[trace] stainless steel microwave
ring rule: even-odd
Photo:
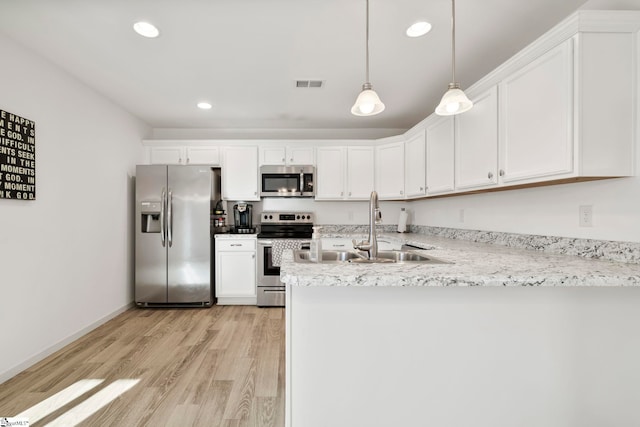
[[[260,167],[260,193],[261,197],[314,197],[314,173],[315,169],[313,165],[285,166],[266,165]]]

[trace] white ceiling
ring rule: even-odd
[[[408,129],[433,112],[450,79],[450,0],[370,0],[370,28],[371,82],[387,107],[381,115],[355,118],[349,111],[365,80],[365,0],[0,0],[0,31],[58,65],[155,128],[250,129]],[[638,8],[640,0],[592,0],[585,5],[585,0],[457,0],[457,80],[466,88],[582,6],[586,8]],[[159,26],[162,35],[156,39],[145,39],[131,31],[136,20],[147,20]],[[433,23],[433,30],[423,38],[411,39],[403,34],[408,25],[422,18]],[[318,79],[326,82],[322,89],[295,89],[296,79]],[[213,108],[205,112],[194,105],[203,99],[213,103]],[[9,61],[2,60],[2,67],[12,66]]]

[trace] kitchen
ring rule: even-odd
[[[11,58],[12,67],[3,67],[3,109],[36,121],[38,176],[38,199],[34,202],[1,200],[3,235],[0,244],[3,273],[2,286],[2,324],[16,323],[19,328],[2,328],[2,341],[8,349],[0,358],[4,381],[130,307],[133,297],[133,248],[135,164],[150,163],[150,142],[172,147],[175,140],[189,141],[188,146],[209,145],[203,140],[249,140],[274,145],[290,145],[291,139],[318,141],[323,145],[352,146],[352,140],[364,140],[360,145],[377,145],[372,141],[400,135],[431,113],[449,80],[449,38],[443,38],[442,83],[433,89],[432,101],[398,128],[385,121],[378,130],[370,122],[329,131],[296,128],[292,122],[286,129],[258,130],[265,122],[243,131],[233,131],[233,121],[219,131],[203,129],[201,124],[180,131],[175,124],[160,125],[139,118],[100,95],[48,61],[32,46],[26,48],[4,36],[0,45],[3,58]],[[449,197],[381,202],[384,224],[394,225],[402,207],[409,209],[411,225],[639,243],[638,212],[638,179],[633,177]],[[364,226],[368,223],[367,200],[284,200],[279,204],[265,198],[253,207],[257,210],[313,211],[318,225],[344,224]],[[472,39],[461,37],[472,26],[465,2],[458,3],[459,21],[458,72],[465,89],[571,14],[582,3],[568,4],[545,27],[524,35],[521,44],[503,52],[471,79],[463,74],[472,72],[462,59],[471,55]],[[383,71],[383,62],[376,62],[376,48],[382,44],[371,25],[372,84],[388,105],[379,120],[394,113],[389,100],[395,86],[384,89],[376,76]],[[348,88],[342,103],[347,114],[363,80],[364,55],[350,54],[348,63],[353,61],[355,88]],[[581,227],[578,222],[578,206],[593,206],[593,227]],[[448,34],[448,2],[440,2],[441,31]],[[79,72],[91,65],[67,57],[63,51],[54,51]],[[363,27],[354,32],[354,53],[363,51]],[[352,4],[353,16],[363,25],[363,3]],[[613,8],[636,9],[633,2],[614,2]],[[30,14],[37,17],[37,10],[29,9],[15,16],[16,23]],[[3,13],[2,32],[10,32],[9,14]],[[95,62],[106,73],[117,65]],[[376,2],[371,3],[372,20],[376,15]],[[153,99],[139,99],[138,104],[154,103]],[[423,75],[428,69],[426,65],[418,70]],[[638,149],[633,156],[637,165]]]

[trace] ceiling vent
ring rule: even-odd
[[[319,88],[323,87],[323,83],[325,83],[321,80],[297,80],[296,83],[296,87],[299,88]]]

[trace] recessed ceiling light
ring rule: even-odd
[[[198,108],[205,110],[207,110],[212,108],[212,106],[210,103],[206,102],[199,102],[197,105]]]
[[[150,38],[154,38],[159,36],[159,31],[157,27],[150,23],[142,21],[134,23],[133,28],[139,35]]]
[[[432,26],[431,24],[425,21],[421,21],[413,24],[406,30],[406,35],[409,37],[418,37],[422,36],[426,34],[431,30]]]

